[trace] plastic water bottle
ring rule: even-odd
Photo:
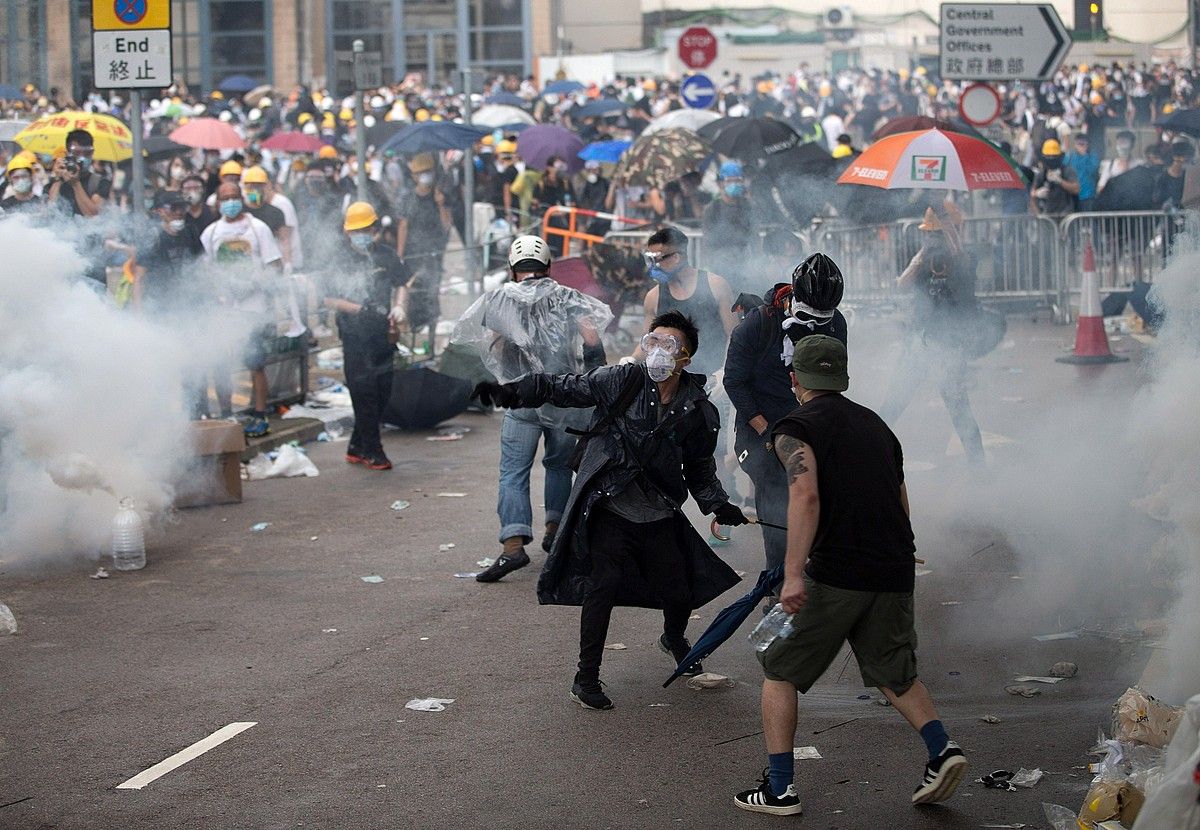
[[[776,604],[771,610],[750,633],[748,639],[755,645],[756,651],[763,652],[779,637],[786,639],[795,631],[792,624],[793,615],[784,611],[781,604]]]
[[[129,571],[144,568],[146,564],[143,526],[141,516],[136,510],[132,499],[124,497],[112,522],[112,549],[113,565],[116,570]]]

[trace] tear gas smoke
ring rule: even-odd
[[[80,276],[87,263],[74,248],[94,246],[98,227],[65,220],[49,226],[35,226],[20,216],[0,219],[0,246],[6,261],[0,272],[0,563],[25,566],[82,555],[94,557],[106,546],[111,520],[121,497],[131,497],[144,516],[159,515],[172,504],[173,482],[184,472],[192,452],[188,428],[191,415],[185,402],[184,381],[224,361],[238,368],[236,357],[245,333],[211,307],[195,309],[186,319],[158,320],[118,308],[99,295],[91,281]],[[147,225],[140,234],[154,233]]]

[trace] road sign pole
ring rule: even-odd
[[[476,261],[474,218],[474,172],[473,147],[469,146],[464,150],[463,163],[463,191],[464,213],[463,233],[466,238],[462,240],[467,285],[470,285],[476,274],[480,274],[480,290],[482,294],[482,269],[477,268]],[[472,121],[471,85],[470,10],[468,0],[456,0],[456,24],[457,28],[456,45],[458,67],[462,77],[463,109],[464,122],[469,126]]]
[[[142,93],[140,89],[132,89],[129,96],[131,112],[130,119],[132,138],[131,185],[131,197],[130,201],[135,213],[143,210],[145,191],[143,147]]]
[[[365,108],[364,102],[365,92],[356,88],[354,92],[354,109],[356,129],[356,147],[357,165],[356,180],[357,200],[362,201],[368,201],[367,192],[366,127],[364,122]],[[360,39],[355,39],[352,45],[354,65],[353,70],[354,78],[358,78],[358,63],[365,48],[364,42]]]

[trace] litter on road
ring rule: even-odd
[[[410,502],[403,500],[396,500],[391,504],[390,509],[394,511],[401,511],[411,506]]]
[[[1041,689],[1033,686],[1025,685],[1014,685],[1005,686],[1004,689],[1009,695],[1020,696],[1026,698],[1031,698],[1042,694]]]
[[[1065,679],[1075,677],[1078,673],[1078,667],[1076,663],[1065,661],[1061,661],[1055,663],[1051,668],[1049,674],[1052,677],[1061,678]]]
[[[102,566],[100,566],[95,573],[91,574],[89,578],[98,580],[101,579],[108,579],[110,576],[109,572]]]
[[[251,481],[282,477],[315,477],[319,475],[317,467],[300,448],[292,444],[284,444],[276,450],[255,456],[247,465],[247,478]]]
[[[338,628],[325,628],[327,629],[322,629],[322,633],[331,634],[338,633]]]
[[[405,708],[416,711],[435,712],[440,712],[445,711],[447,705],[454,703],[456,699],[428,698],[422,699],[412,699],[405,704]]]
[[[1011,783],[1014,787],[1030,789],[1037,785],[1044,776],[1043,772],[1039,767],[1032,770],[1021,768],[1012,776]]]
[[[477,566],[483,568],[487,568],[494,564],[495,559],[486,557],[476,562]]]
[[[261,522],[254,525],[250,528],[251,532],[260,532],[264,531],[271,526],[271,522]]]
[[[736,682],[730,677],[710,672],[704,672],[688,679],[687,686],[694,690],[701,690],[723,688],[730,688],[736,685]]]
[[[1022,676],[1014,677],[1014,682],[1019,683],[1023,683],[1034,682],[1048,684],[1056,684],[1068,678],[1064,676]]]
[[[618,642],[604,645],[605,650],[626,650],[627,648],[626,644]]]
[[[452,498],[465,498],[467,495],[467,493],[459,492],[440,492],[436,494],[437,497]]]
[[[997,724],[1001,722],[1001,718],[995,715],[989,714],[988,715],[984,715],[979,718],[981,721],[990,724]]]
[[[361,577],[361,580],[366,583],[375,584],[382,583],[384,580],[384,578],[378,575],[369,575]]]
[[[439,552],[447,552],[454,549],[457,546],[453,543],[444,543],[439,545]]]
[[[1076,631],[1065,632],[1050,634],[1036,635],[1032,638],[1039,642],[1049,642],[1053,641],[1078,639],[1080,634]]]
[[[17,622],[15,616],[11,610],[7,605],[0,603],[0,630],[7,634],[17,634]]]
[[[818,760],[823,758],[815,746],[805,746],[803,747],[794,747],[793,754],[794,760]]]

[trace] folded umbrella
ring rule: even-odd
[[[624,153],[632,145],[632,141],[622,140],[594,142],[579,152],[578,156],[585,161],[594,161],[612,163],[616,163]]]
[[[228,149],[243,149],[246,143],[231,125],[216,118],[194,118],[171,132],[169,136],[172,140],[189,147],[215,150]]]
[[[472,388],[471,381],[445,374],[424,367],[417,367],[395,371],[391,395],[382,417],[383,422],[408,430],[431,429],[440,423],[461,413],[467,409]]]
[[[517,152],[526,165],[535,169],[543,169],[552,156],[557,156],[567,163],[569,172],[576,172],[583,168],[583,162],[578,155],[584,148],[583,142],[577,134],[561,126],[549,124],[540,124],[523,131],[517,141]]]
[[[678,665],[676,670],[663,684],[664,688],[691,669],[695,664],[705,659],[733,635],[763,599],[774,592],[775,587],[783,580],[785,568],[781,565],[761,573],[754,587],[745,595],[718,613],[711,624],[696,641],[692,648]]]
[[[426,121],[406,125],[392,136],[380,149],[385,152],[391,152],[402,155],[413,155],[425,152],[434,152],[446,150],[464,150],[477,142],[491,131],[447,121],[436,122]]]

